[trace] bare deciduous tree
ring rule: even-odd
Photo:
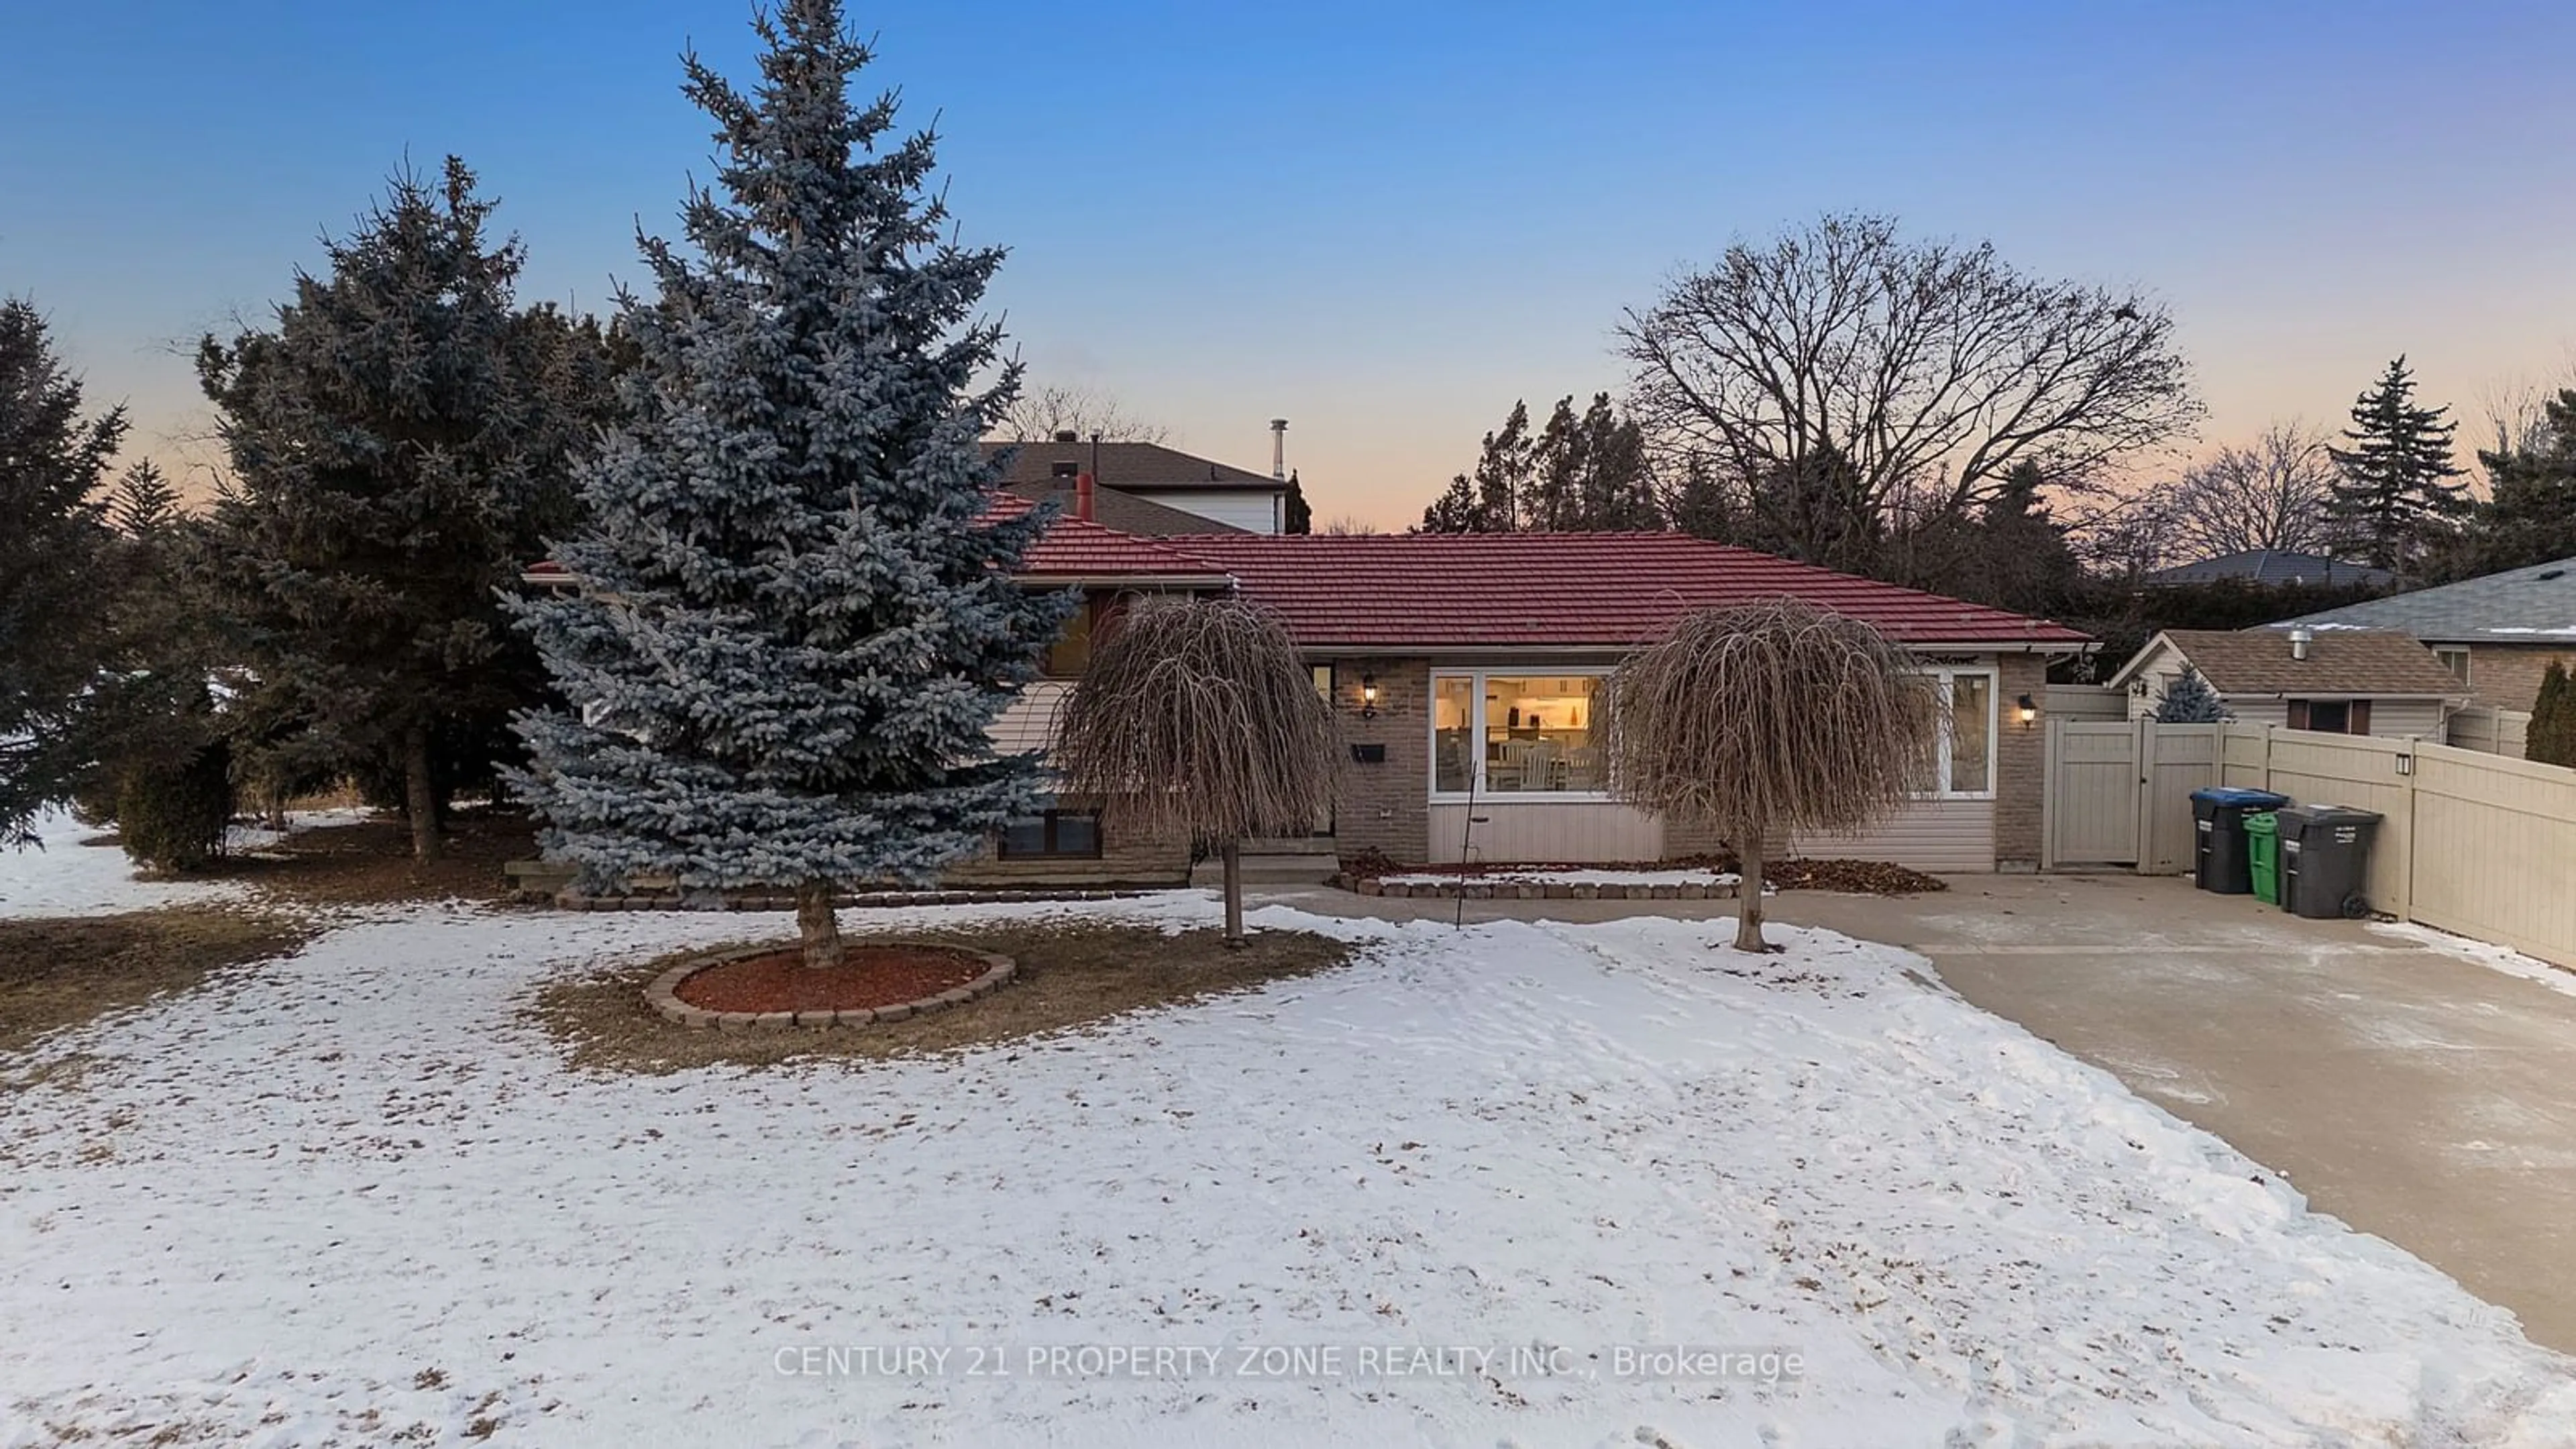
[[[2320,553],[2326,546],[2329,532],[2327,508],[2338,473],[2324,436],[2295,420],[2271,424],[2251,445],[2229,445],[2187,471],[2168,499],[2167,518],[2174,542],[2185,557],[2198,559],[2262,549]]]
[[[1049,385],[1040,387],[1024,387],[1000,417],[993,436],[1002,441],[1026,443],[1048,440],[1067,430],[1088,441],[1096,432],[1103,441],[1167,443],[1171,435],[1169,428],[1131,416],[1117,400],[1105,392],[1086,386]]]
[[[1917,788],[1937,743],[1940,721],[1910,655],[1856,619],[1786,597],[1688,614],[1660,641],[1623,662],[1605,688],[1613,792],[1630,803],[1676,821],[1713,830],[1734,846],[1741,864],[1737,950],[1768,951],[1761,927],[1766,841],[1794,834],[1861,830],[1895,810]]]
[[[1330,712],[1286,627],[1271,613],[1240,598],[1196,601],[1149,601],[1130,608],[1109,628],[1061,708],[1055,758],[1063,793],[1100,799],[1104,826],[1150,834],[1185,834],[1217,844],[1224,862],[1225,940],[1234,945],[1243,941],[1240,844],[1244,839],[1309,831],[1331,801],[1337,772],[1337,736]]]
[[[1835,500],[1838,517],[1919,523],[1960,514],[1992,493],[2015,462],[2032,461],[2059,487],[2079,486],[2108,462],[2189,434],[2201,415],[2166,309],[2143,294],[2025,276],[1997,258],[1990,244],[1908,241],[1888,217],[1833,214],[1760,247],[1738,242],[1710,269],[1678,275],[1653,306],[1626,314],[1621,349],[1635,369],[1630,405],[1670,455],[1707,454],[1738,498],[1756,511],[1766,507],[1764,481],[1829,473],[1845,497]]]

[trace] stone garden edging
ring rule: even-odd
[[[646,1000],[659,1015],[680,1025],[700,1029],[739,1030],[842,1026],[857,1027],[896,1022],[973,1001],[999,988],[1016,974],[1016,962],[1008,956],[946,942],[915,940],[869,941],[871,945],[907,946],[955,953],[984,960],[988,969],[967,983],[922,999],[872,1008],[774,1012],[724,1012],[697,1008],[679,999],[675,990],[686,979],[704,970],[737,961],[772,955],[795,947],[773,943],[694,955],[659,974],[645,990]]]

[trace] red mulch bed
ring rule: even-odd
[[[673,989],[684,1003],[705,1011],[754,1012],[870,1009],[918,1001],[967,984],[991,968],[981,956],[930,946],[893,945],[852,945],[845,948],[845,965],[829,971],[805,967],[800,949],[719,964],[688,976]]]

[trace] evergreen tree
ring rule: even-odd
[[[2447,409],[2420,406],[2415,402],[2413,381],[2402,354],[2352,408],[2352,426],[2343,435],[2350,446],[2328,450],[2342,475],[2333,487],[2328,512],[2341,553],[2401,573],[2411,573],[2428,552],[2471,507],[2464,485],[2447,481],[2461,475],[2453,459],[2454,423],[2445,418]]]
[[[1312,510],[1304,494],[1298,476],[1292,471],[1284,503],[1283,533],[1294,535],[1310,534],[1313,530]]]
[[[2156,709],[2155,720],[2160,723],[2219,723],[2229,718],[2219,697],[2195,668],[2187,665],[2166,687]]]
[[[172,847],[153,824],[134,830],[124,811],[137,800],[157,813],[184,799],[192,807],[162,818],[194,821],[178,838],[198,842],[209,813],[218,844],[231,801],[228,752],[211,682],[219,661],[193,564],[203,528],[177,509],[176,494],[149,461],[136,464],[120,479],[109,509],[118,531],[100,562],[108,593],[101,607],[95,683],[81,731],[84,765],[80,801],[91,819],[116,819],[125,848],[140,864],[184,870],[202,862],[203,851]]]
[[[91,499],[126,430],[122,408],[84,419],[81,386],[54,355],[42,316],[24,299],[0,299],[0,846],[31,841],[30,820],[43,806],[68,797],[82,764],[77,725],[95,675],[96,624],[105,598],[99,561],[110,543],[101,505]]]
[[[974,313],[1002,253],[943,242],[946,208],[922,192],[934,160],[928,132],[879,148],[895,121],[893,97],[854,107],[847,87],[872,55],[843,32],[837,0],[790,0],[760,21],[762,84],[747,96],[690,55],[686,91],[718,124],[717,190],[694,192],[683,213],[690,253],[657,239],[641,242],[660,296],[623,301],[639,364],[625,378],[630,414],[580,476],[590,522],[555,550],[580,592],[516,605],[574,712],[534,711],[520,721],[532,762],[520,785],[546,822],[546,853],[577,864],[593,888],[663,874],[690,893],[761,884],[794,887],[808,965],[839,964],[834,890],[854,882],[927,879],[1033,805],[1033,760],[995,757],[986,732],[1066,615],[1066,597],[1023,593],[1009,575],[1047,520],[1040,509],[1000,522],[985,517],[998,471],[978,449],[1019,381],[1014,365],[989,392],[971,392],[1000,337]]]
[[[2525,757],[2532,761],[2576,767],[2576,687],[2563,660],[2553,659],[2546,668],[2526,730]]]
[[[1585,532],[1657,529],[1663,522],[1647,463],[1643,431],[1636,422],[1619,416],[1606,393],[1597,394],[1583,413],[1575,413],[1572,396],[1559,401],[1532,449],[1530,484],[1521,509],[1521,526],[1534,531]]]
[[[1910,564],[1898,582],[2028,615],[2047,618],[2065,612],[2082,593],[2082,570],[2062,526],[2052,516],[2042,492],[2047,480],[2037,464],[2025,459],[2010,469],[1998,490],[1980,505],[1974,518],[1936,517],[1902,539]]]
[[[435,182],[404,174],[349,238],[329,244],[326,276],[297,275],[294,301],[278,307],[275,328],[202,343],[198,365],[234,471],[214,510],[206,576],[247,689],[235,715],[255,774],[343,773],[401,800],[420,859],[440,853],[440,812],[457,779],[488,770],[490,743],[513,709],[530,702],[504,661],[510,635],[497,603],[535,549],[538,521],[564,522],[566,454],[589,420],[565,406],[566,374],[600,370],[570,355],[598,338],[546,310],[513,312],[512,289],[524,258],[519,244],[486,236],[493,203],[476,195],[472,171],[452,156]]]
[[[130,467],[120,478],[109,507],[109,520],[118,532],[132,539],[157,534],[171,526],[179,518],[178,493],[148,458]]]
[[[1698,538],[1729,543],[1737,538],[1741,523],[1733,503],[1706,454],[1694,452],[1685,460],[1679,480],[1671,486],[1664,508],[1665,526]]]
[[[1860,473],[1839,449],[1825,444],[1794,464],[1784,465],[1755,481],[1749,492],[1745,544],[1763,551],[1841,571],[1877,578],[1885,566],[1888,538],[1883,517],[1868,506]]]
[[[1485,434],[1474,473],[1456,475],[1446,490],[1427,509],[1418,531],[1438,533],[1485,533],[1517,531],[1521,526],[1522,512],[1533,481],[1534,447],[1525,400],[1516,402],[1502,429]]]
[[[2476,505],[2457,536],[2436,553],[2434,573],[2440,581],[2458,580],[2576,557],[2576,390],[2563,390],[2546,405],[2544,422],[2536,437],[2520,446],[2478,454],[2491,482],[2491,496]]]

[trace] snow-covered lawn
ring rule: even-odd
[[[82,845],[102,832],[74,820],[67,812],[55,810],[38,817],[33,826],[41,846],[13,850],[0,847],[0,917],[53,917],[104,914],[237,898],[244,893],[236,882],[182,881],[137,880],[132,862],[118,845]]]
[[[925,1060],[641,1077],[574,1075],[518,1011],[537,986],[598,962],[742,935],[743,917],[523,914],[454,907],[373,911],[283,962],[44,1045],[110,1056],[79,1078],[0,1099],[0,1444],[381,1444],[925,1446],[1808,1446],[2576,1443],[2576,1379],[2501,1314],[2396,1248],[2312,1214],[2269,1173],[2025,1033],[1962,1004],[1902,951],[1774,926],[1790,953],[1758,960],[1711,949],[1726,923],[1399,925],[1256,911],[1256,926],[1337,932],[1373,943],[1349,968],[1115,1023],[1094,1034]],[[1213,903],[1189,894],[1080,909],[1178,924],[1212,921]],[[1620,1354],[1650,1344],[1742,1353],[1678,1375]],[[868,927],[1048,913],[1022,905],[871,914]],[[1109,1373],[1126,1349],[1199,1349],[1158,1378]]]
[[[236,881],[138,879],[133,863],[117,845],[86,845],[81,842],[101,838],[100,830],[80,824],[65,811],[53,810],[33,822],[41,847],[0,851],[0,918],[85,916],[239,899],[246,893]],[[363,821],[373,813],[362,808],[291,812],[286,832],[238,824],[227,829],[226,848],[235,853],[253,853],[274,846],[296,831]]]
[[[1696,884],[1706,886],[1739,884],[1739,874],[1705,869],[1502,869],[1469,872],[1428,872],[1389,874],[1379,878],[1383,883],[1409,885],[1452,885],[1467,881],[1488,883],[1647,886]]]

